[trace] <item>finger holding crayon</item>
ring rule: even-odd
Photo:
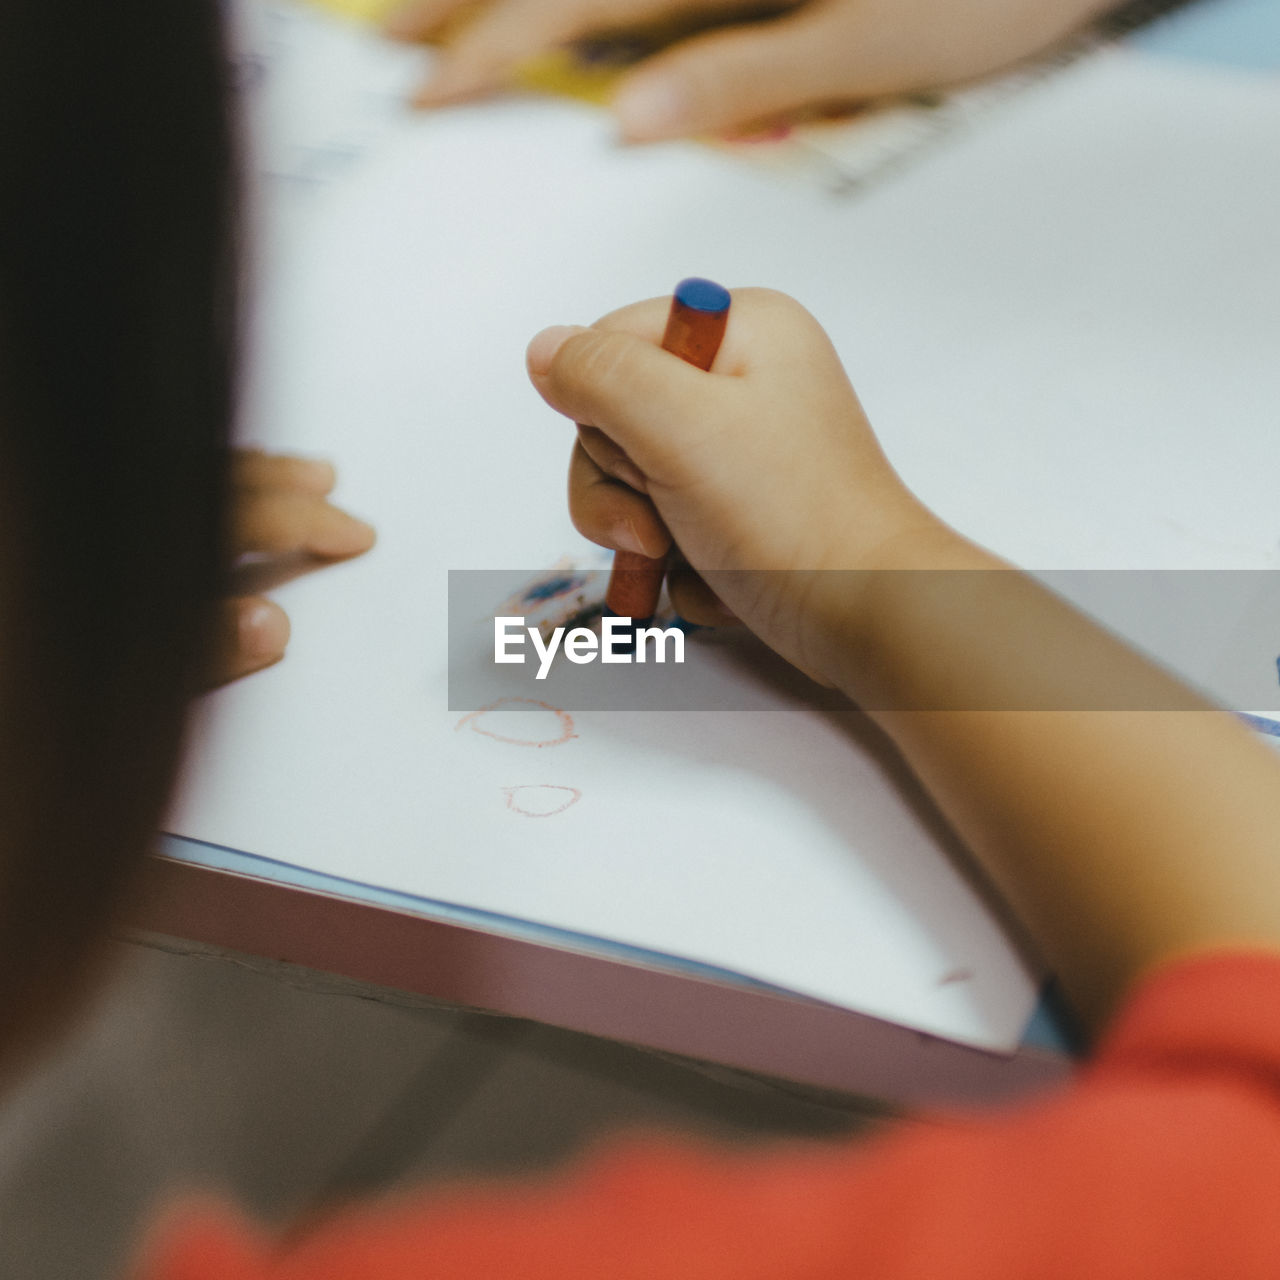
[[[680,281],[675,288],[661,344],[663,349],[703,372],[710,371],[720,347],[727,323],[731,299],[728,291],[711,281],[694,277]],[[606,612],[618,617],[631,619],[634,626],[646,625],[656,613],[666,569],[666,555],[650,556],[641,551],[621,549],[616,553],[605,601]],[[644,477],[635,468],[632,487],[645,492]]]
[[[571,462],[570,491],[575,524],[584,535],[616,550],[605,602],[606,614],[631,620],[635,626],[648,624],[656,612],[663,584],[671,538],[651,502],[640,497],[647,492],[647,479],[626,454],[604,431],[580,422],[579,437]],[[662,349],[705,373],[710,370],[720,346],[729,314],[730,294],[722,286],[701,278],[682,279],[674,291],[661,342]],[[725,610],[709,607],[714,593],[691,590],[686,586],[688,601],[702,617],[690,621],[724,620]]]
[[[672,302],[660,298],[617,311],[590,328],[547,330],[531,343],[528,361],[532,382],[549,404],[581,425],[570,477],[570,510],[579,529],[597,542],[657,560],[671,542],[690,567],[672,581],[673,604],[692,621],[702,606],[729,611],[792,661],[821,677],[822,659],[805,654],[820,638],[805,633],[834,626],[832,614],[857,608],[855,601],[818,598],[813,571],[878,567],[902,536],[929,537],[940,525],[905,488],[878,445],[831,343],[813,317],[790,298],[767,290],[737,289],[721,347],[707,372],[660,348]],[[645,605],[628,596],[628,617]],[[711,590],[700,594],[694,574]]]

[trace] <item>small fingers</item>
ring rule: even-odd
[[[667,589],[672,606],[679,617],[698,626],[715,627],[738,624],[739,620],[699,575],[687,564],[682,561],[668,568]]]
[[[576,528],[591,541],[614,550],[627,550],[653,558],[663,556],[671,545],[671,538],[651,502],[632,488],[611,478],[595,463],[580,440],[575,444],[571,458],[569,477],[569,505],[571,518]]]
[[[470,11],[476,10],[479,6],[476,0],[409,0],[393,9],[382,25],[385,34],[393,38],[409,41],[427,40],[438,35],[442,27],[451,22],[464,19]]]
[[[578,438],[585,452],[602,472],[643,495],[648,491],[647,480],[622,449],[597,428],[578,423]]]
[[[213,650],[213,666],[209,682],[211,687],[222,685],[271,665],[282,658],[289,639],[290,627],[288,617],[280,607],[266,598],[258,596],[230,599],[219,604]]]
[[[294,455],[270,454],[258,449],[241,449],[234,452],[232,466],[232,483],[239,488],[296,489],[324,496],[330,493],[336,484],[336,472],[332,464],[324,460],[307,458]]]
[[[417,106],[437,106],[474,97],[502,86],[520,63],[600,26],[605,14],[600,0],[499,0],[479,11],[442,53],[431,79],[413,98]]]
[[[236,556],[252,553],[275,555],[306,553],[326,559],[341,559],[361,554],[373,546],[377,535],[369,524],[343,511],[318,494],[296,490],[250,489],[238,496],[233,520],[232,537],[233,551]]]
[[[232,460],[233,503],[231,526],[231,550],[234,559],[253,554],[272,558],[303,554],[331,560],[347,558],[369,550],[376,536],[372,528],[326,500],[337,480],[333,466],[327,462],[288,455],[269,454],[259,450],[236,450]],[[260,595],[234,597],[220,604],[215,624],[211,685],[223,684],[276,662],[283,656],[290,632],[288,617],[278,605]]]
[[[865,58],[853,33],[829,30],[833,23],[826,9],[816,5],[786,17],[702,35],[683,42],[645,62],[625,80],[613,102],[623,136],[630,141],[649,141],[724,130],[761,121],[807,105],[858,96],[857,64]],[[868,82],[868,92],[879,87]]]

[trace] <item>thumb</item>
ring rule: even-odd
[[[693,428],[710,420],[714,392],[723,389],[725,378],[701,371],[649,341],[626,331],[557,327],[538,334],[529,345],[527,360],[530,378],[549,405],[579,423],[598,428],[626,453],[647,478],[662,486],[676,482],[680,457]]]
[[[831,31],[831,17],[820,9],[691,38],[652,58],[627,77],[612,103],[624,137],[630,141],[648,141],[718,131],[755,122],[822,99],[834,91],[828,71],[833,59],[832,41],[845,45],[844,32]],[[843,48],[846,61],[852,50]]]

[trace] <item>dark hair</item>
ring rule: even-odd
[[[231,142],[218,0],[5,0],[0,7],[0,1035],[6,1051],[61,1012],[159,824],[178,763],[186,704],[198,681],[220,572],[236,282]]]

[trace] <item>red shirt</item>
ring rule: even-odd
[[[1070,1086],[1053,1095],[1000,1112],[906,1126],[874,1141],[742,1155],[637,1144],[535,1185],[506,1183],[441,1195],[395,1199],[337,1215],[300,1242],[281,1249],[226,1214],[191,1215],[153,1240],[142,1280],[902,1280],[1001,1280],[1007,1276],[1088,1280],[1280,1277],[1280,955],[1210,955],[1180,962],[1149,977],[1132,996],[1091,1063]]]

